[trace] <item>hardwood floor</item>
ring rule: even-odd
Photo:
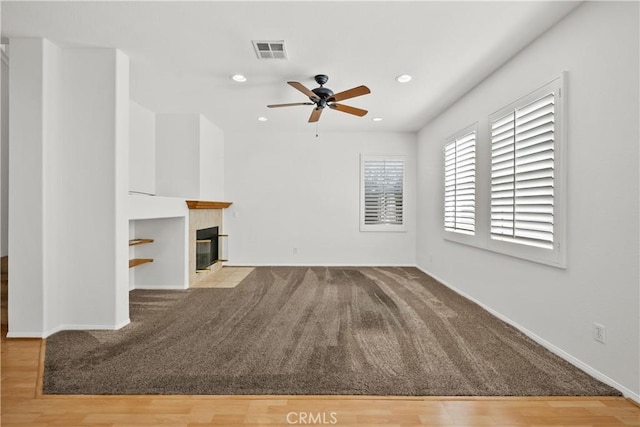
[[[640,426],[640,408],[624,398],[551,398],[546,397],[524,398],[425,398],[303,396],[53,396],[41,394],[41,375],[45,341],[36,339],[6,339],[6,283],[2,285],[3,303],[1,353],[2,370],[1,425],[19,427],[72,426],[174,426],[179,427],[214,426],[277,426],[300,425],[375,426],[593,426],[603,427],[624,426]]]

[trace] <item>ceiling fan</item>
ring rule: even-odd
[[[310,102],[278,104],[266,105],[271,108],[307,105],[315,105],[308,122],[317,122],[319,119],[323,110],[327,106],[332,109],[362,117],[369,111],[337,103],[339,101],[364,95],[370,93],[369,88],[363,85],[335,94],[332,90],[323,86],[328,81],[329,77],[323,74],[319,74],[314,77],[315,81],[321,86],[317,88],[310,90],[302,84],[298,82],[292,81],[286,82],[290,85],[304,94],[309,97]]]

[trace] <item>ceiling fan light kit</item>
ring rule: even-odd
[[[304,94],[309,98],[309,102],[278,104],[269,105],[266,107],[273,108],[306,105],[315,105],[308,120],[310,122],[316,122],[320,119],[322,111],[327,107],[331,109],[362,117],[369,111],[342,104],[336,102],[364,95],[370,93],[370,89],[363,85],[335,94],[331,89],[324,87],[330,77],[324,74],[319,74],[314,77],[316,82],[321,86],[311,90],[301,83],[293,81],[287,82],[288,84]]]

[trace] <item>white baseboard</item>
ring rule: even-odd
[[[629,398],[637,403],[640,403],[640,394],[634,392],[596,369],[532,332],[516,322],[498,312],[439,277],[420,267],[421,266],[415,266],[420,270],[463,297],[473,302],[504,322],[514,327],[533,340],[558,356],[606,384],[620,391],[625,397]]]
[[[118,330],[124,327],[130,323],[130,317],[118,324],[113,325],[95,324],[66,324],[62,325],[58,328],[56,332],[66,330]],[[52,335],[48,334],[47,336]]]
[[[272,263],[266,264],[260,263],[256,264],[234,263],[233,264],[225,262],[225,267],[351,267],[355,268],[378,267],[416,267],[412,264],[392,264],[388,263],[382,264],[360,264],[338,263],[333,264],[331,263],[318,264],[312,263],[298,263],[300,264],[288,263],[278,264]]]
[[[115,326],[114,330],[118,330],[126,326],[131,323],[131,322],[130,318],[127,318],[127,319],[116,325]]]
[[[174,285],[168,286],[146,285],[135,285],[133,289],[129,289],[132,290],[183,290],[188,289],[188,285]]]
[[[119,330],[130,323],[130,319],[128,318],[119,324],[113,325],[78,324],[71,324],[61,325],[44,332],[7,332],[7,338],[37,338],[44,339],[58,332],[66,330]]]
[[[45,333],[29,332],[7,332],[6,338],[21,338],[30,339],[34,338],[41,339],[46,337]]]

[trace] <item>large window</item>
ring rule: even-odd
[[[475,233],[475,205],[476,179],[475,175],[476,167],[476,126],[474,125],[473,130],[465,129],[447,140],[444,147],[444,227],[446,231],[472,235]]]
[[[564,229],[563,212],[564,208],[563,179],[565,172],[562,167],[561,156],[563,143],[562,132],[562,79],[559,78],[493,114],[489,117],[490,127],[491,162],[490,191],[490,248],[512,255],[560,266],[564,266]]]
[[[363,156],[361,158],[361,216],[360,227],[361,231],[404,231],[404,179],[405,161],[403,156]]]

